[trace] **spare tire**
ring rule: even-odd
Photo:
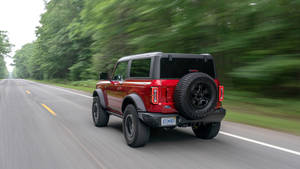
[[[178,83],[175,89],[174,98],[175,106],[179,113],[186,118],[195,120],[200,119],[208,114],[216,107],[218,95],[216,83],[215,83],[213,78],[204,73],[196,72],[194,73],[190,73],[181,78]]]

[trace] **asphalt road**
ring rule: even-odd
[[[284,169],[289,168],[300,169],[300,137],[264,129],[228,122],[223,122],[222,131],[214,140],[202,140],[195,138],[190,128],[181,128],[170,131],[156,131],[152,133],[150,141],[145,147],[134,149],[127,146],[122,134],[121,120],[117,118],[111,118],[108,127],[102,128],[94,127],[91,117],[91,107],[92,99],[88,93],[46,85],[21,79],[19,80],[0,80],[0,169],[92,169],[96,168],[105,169],[199,169],[232,169],[236,168],[263,169]]]

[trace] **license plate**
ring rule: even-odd
[[[169,117],[165,118],[161,118],[161,126],[172,126],[176,125],[176,117]]]

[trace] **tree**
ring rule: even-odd
[[[7,55],[11,50],[11,44],[10,44],[7,36],[7,32],[4,31],[0,31],[0,78],[4,78],[8,76],[8,72],[6,66],[4,58],[9,56]]]
[[[79,71],[84,71],[88,68],[89,60],[89,48],[84,46],[89,46],[89,37],[80,37],[76,36],[81,32],[76,28],[80,28],[80,25],[78,25],[78,16],[82,8],[83,1],[79,0],[51,0],[46,6],[47,11],[42,15],[40,22],[42,26],[38,28],[37,33],[38,38],[37,43],[39,51],[38,51],[42,61],[41,70],[43,74],[43,78],[47,79],[54,78],[68,78],[70,71],[73,72],[71,76],[72,80],[78,80],[84,78],[84,74],[75,74]]]
[[[40,70],[39,67],[36,66],[39,65],[39,61],[35,52],[36,48],[36,43],[28,43],[30,44],[25,44],[21,49],[16,51],[15,55],[13,57],[15,65],[15,74],[20,78],[34,78],[39,79],[39,78],[35,73],[35,72]]]

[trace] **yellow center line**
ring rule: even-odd
[[[56,116],[56,113],[46,105],[45,104],[41,104],[44,108],[54,116]]]
[[[24,91],[28,94],[30,94],[32,93],[28,90]]]

